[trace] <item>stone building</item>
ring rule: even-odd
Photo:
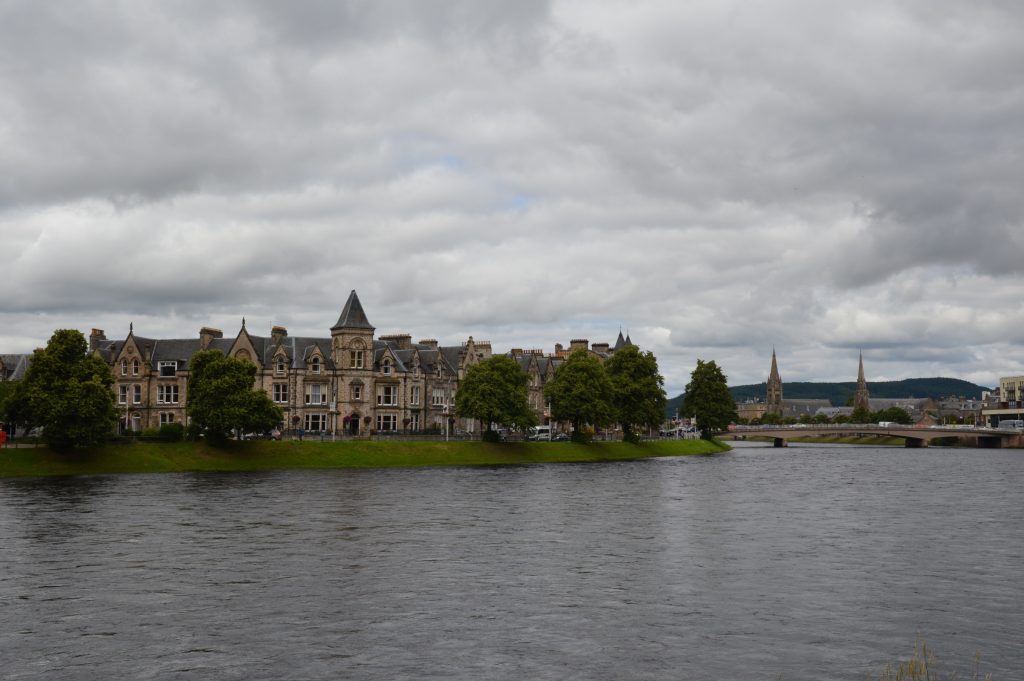
[[[783,406],[783,387],[777,364],[775,349],[773,346],[770,373],[766,387],[766,408],[765,413],[770,413],[782,416],[784,411]]]
[[[413,342],[411,334],[377,335],[353,289],[328,337],[291,337],[285,327],[273,326],[268,337],[249,333],[244,320],[235,338],[225,338],[221,330],[205,327],[192,339],[153,339],[136,335],[132,327],[124,340],[108,340],[102,330],[94,329],[89,338],[90,348],[112,366],[117,406],[122,410],[121,429],[135,431],[168,423],[184,423],[190,358],[199,350],[216,349],[228,356],[250,360],[258,367],[256,385],[285,411],[285,428],[303,428],[306,432],[358,435],[372,431],[475,430],[472,420],[454,418],[454,396],[469,367],[492,356],[491,342],[475,341],[472,336],[459,346],[442,346],[433,338]],[[542,389],[569,352],[581,348],[605,360],[614,352],[606,342],[589,345],[586,339],[573,340],[567,353],[559,343],[551,355],[539,350],[514,349],[508,353],[529,376],[529,402],[542,424],[550,419]],[[620,333],[616,348],[628,342]]]
[[[853,403],[854,410],[862,409],[866,411],[871,411],[870,397],[866,382],[864,370],[862,352],[859,357],[859,363],[857,385],[855,391]]]

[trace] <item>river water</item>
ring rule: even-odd
[[[919,636],[936,650],[944,670],[967,672],[976,650],[997,681],[1024,679],[1024,452],[1018,450],[908,449],[808,445],[779,449],[757,445],[714,456],[584,465],[112,476],[0,480],[0,677],[7,679],[455,679],[478,680],[609,679],[861,679],[890,660],[907,657]]]

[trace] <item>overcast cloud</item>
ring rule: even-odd
[[[266,335],[275,323],[296,334],[325,336],[353,287],[379,333],[406,332],[455,344],[472,335],[501,349],[552,346],[576,337],[613,342],[620,327],[658,357],[671,395],[680,392],[698,358],[717,360],[734,384],[765,381],[774,345],[784,380],[855,380],[858,351],[863,350],[869,381],[941,375],[994,385],[1001,374],[1024,373],[1024,6],[1016,1],[878,0],[831,4],[816,0],[645,2],[173,2],[0,2],[0,352],[29,352],[57,328],[103,328],[112,339],[126,336],[129,322],[148,337],[194,337],[205,324],[235,335],[244,315],[250,332]]]

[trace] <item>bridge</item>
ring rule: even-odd
[[[830,425],[795,424],[791,425],[738,426],[720,434],[738,439],[757,437],[772,438],[775,447],[787,447],[789,438],[804,437],[841,437],[872,436],[902,438],[908,448],[927,447],[932,440],[943,438],[958,438],[964,445],[986,448],[998,448],[1024,445],[1024,434],[1021,430],[978,427],[936,426],[926,427],[894,424],[888,425],[862,424],[838,424]]]

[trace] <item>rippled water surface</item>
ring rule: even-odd
[[[795,446],[788,449],[744,448],[723,455],[623,463],[482,468],[318,471],[0,480],[0,677],[10,679],[615,679],[857,679],[910,652],[918,635],[963,674],[977,649],[997,681],[1024,679],[1024,451]]]

